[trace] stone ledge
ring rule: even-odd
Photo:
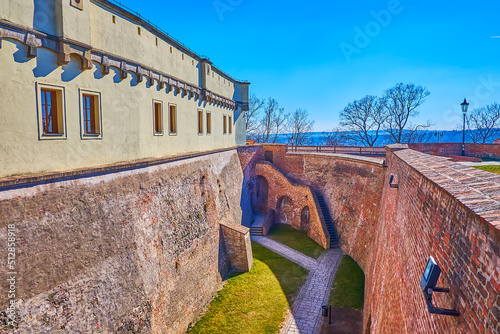
[[[433,182],[452,196],[466,207],[492,225],[498,230],[500,230],[500,175],[495,174],[477,169],[450,161],[450,158],[438,156],[429,155],[409,149],[404,149],[393,153],[399,158],[422,175]]]
[[[84,178],[111,173],[134,169],[138,169],[170,162],[181,160],[217,153],[238,149],[238,146],[231,147],[200,152],[194,152],[180,155],[176,155],[160,158],[143,159],[130,162],[123,162],[73,170],[60,172],[53,172],[15,176],[0,178],[0,191],[31,186],[68,180],[78,178]]]

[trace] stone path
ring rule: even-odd
[[[306,269],[310,271],[316,269],[318,265],[318,261],[299,252],[270,238],[263,236],[251,236],[251,239],[256,242],[276,253],[282,256]]]
[[[321,306],[326,305],[329,297],[330,288],[337,269],[343,255],[342,249],[338,248],[325,250],[317,260],[308,257],[303,254],[277,242],[267,237],[258,237],[252,236],[252,240],[260,244],[278,254],[302,266],[310,271],[305,283],[301,287],[291,308],[291,312],[285,321],[284,326],[281,331],[282,334],[318,334],[321,327]]]

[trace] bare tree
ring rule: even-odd
[[[338,146],[346,144],[347,140],[346,136],[346,132],[339,128],[332,128],[334,129],[323,132],[324,141],[323,146]]]
[[[408,129],[411,131],[415,131],[426,127],[426,125],[417,125],[409,129],[409,120],[419,114],[417,108],[425,102],[425,98],[431,93],[424,88],[424,87],[410,83],[408,84],[399,83],[385,92],[383,97],[386,102],[386,110],[388,114],[385,126],[385,130],[389,135],[391,143],[401,143],[408,139],[408,136],[404,137],[404,130]]]
[[[286,127],[286,120],[288,116],[285,112],[285,108],[280,108],[278,103],[274,98],[269,98],[267,103],[264,107],[263,114],[259,120],[259,122],[255,137],[257,142],[264,143],[277,143],[279,134],[283,134]]]
[[[487,141],[491,141],[497,138],[500,134],[500,129],[497,128],[500,126],[500,105],[496,103],[484,107],[475,109],[466,117],[467,131],[467,137],[475,143],[486,143]]]
[[[387,118],[387,114],[384,100],[375,96],[368,95],[359,100],[356,100],[348,104],[340,114],[340,124],[348,130],[347,136],[354,142],[361,142],[365,146],[372,147],[378,139],[380,131]]]
[[[245,113],[246,123],[246,130],[247,134],[252,135],[256,132],[259,122],[258,122],[260,110],[262,109],[265,104],[265,99],[260,99],[254,94],[252,94],[249,99],[249,110]]]
[[[301,145],[307,144],[309,137],[314,125],[314,121],[309,119],[309,115],[307,110],[299,108],[293,113],[291,115],[288,119],[287,129],[288,135],[294,145],[300,146]]]
[[[408,130],[403,133],[403,138],[402,142],[409,143],[422,143],[429,142],[435,134],[434,132],[427,130],[433,124],[428,121],[426,124],[420,125],[413,125],[410,123]]]

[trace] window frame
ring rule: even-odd
[[[63,140],[67,139],[66,109],[65,92],[65,87],[56,85],[37,82],[35,87],[36,91],[37,104],[38,136],[38,140]],[[58,132],[45,133],[44,130],[43,114],[42,99],[42,90],[50,91],[54,91],[56,94],[56,107],[58,128]]]
[[[223,114],[223,134],[226,135],[227,135],[227,115],[225,114]]]
[[[204,124],[203,119],[204,117],[204,113],[202,109],[197,109],[198,119],[198,135],[204,135]]]
[[[231,135],[232,133],[232,116],[230,115],[228,115],[228,134]]]
[[[169,103],[168,106],[169,115],[168,116],[168,125],[169,135],[174,136],[176,136],[178,132],[177,123],[177,104]],[[172,114],[171,108],[174,107],[174,123],[172,123]],[[172,124],[174,125],[174,131],[172,131]]]
[[[154,99],[152,100],[153,130],[153,135],[156,136],[163,136],[164,134],[164,116],[163,105],[163,101]],[[159,117],[160,123],[160,130],[162,131],[157,131],[157,129],[156,124],[157,126],[156,120],[157,118],[156,105],[160,105],[160,113]]]
[[[206,110],[206,125],[205,130],[206,128],[206,133],[207,135],[211,135],[211,111]]]
[[[101,93],[98,91],[81,88],[79,90],[80,112],[80,129],[81,139],[84,140],[102,139],[103,135],[102,116]],[[95,126],[98,130],[94,133],[89,133],[85,131],[85,124],[84,101],[84,95],[90,96],[94,96],[94,108],[96,108],[94,117],[98,117],[95,120]]]

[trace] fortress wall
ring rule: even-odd
[[[291,180],[296,183],[311,186],[314,191],[323,195],[333,218],[339,235],[341,248],[356,260],[363,270],[367,269],[373,244],[383,185],[384,172],[381,159],[377,159],[353,156],[316,153],[312,154],[302,153],[286,153],[286,145],[263,145],[263,151],[273,151],[273,163]]]
[[[0,191],[0,244],[6,245],[8,225],[14,224],[16,236],[16,293],[19,327],[15,330],[0,331],[10,333],[75,332],[90,333],[132,332],[151,333],[184,333],[189,323],[193,322],[215,295],[230,267],[230,247],[235,244],[243,254],[238,260],[240,265],[251,260],[248,236],[241,228],[231,227],[233,232],[223,237],[219,223],[223,220],[225,226],[241,224],[240,198],[243,176],[238,156],[235,149],[141,168],[110,172],[97,176],[73,177],[69,180]],[[0,309],[5,310],[8,304],[7,294],[0,294]],[[6,270],[1,273],[1,291],[7,291]],[[7,268],[7,256],[1,256],[0,267]]]
[[[498,333],[500,329],[500,259],[499,206],[500,176],[454,163],[445,158],[432,156],[406,149],[398,151],[388,150],[387,157],[388,169],[385,176],[380,214],[375,230],[375,238],[371,254],[372,259],[369,268],[364,268],[366,277],[364,318],[366,333]],[[434,305],[443,308],[457,308],[461,313],[460,318],[429,314],[419,282],[429,256],[434,256],[443,271],[437,286],[450,288],[450,293],[434,293]],[[399,184],[399,188],[389,188],[388,184],[391,173],[395,176],[395,183]]]
[[[407,145],[411,149],[422,152],[434,155],[439,155],[446,156],[455,155],[460,156],[462,143],[411,143]],[[469,157],[484,158],[489,158],[500,159],[500,144],[485,144],[465,143],[465,155]]]

